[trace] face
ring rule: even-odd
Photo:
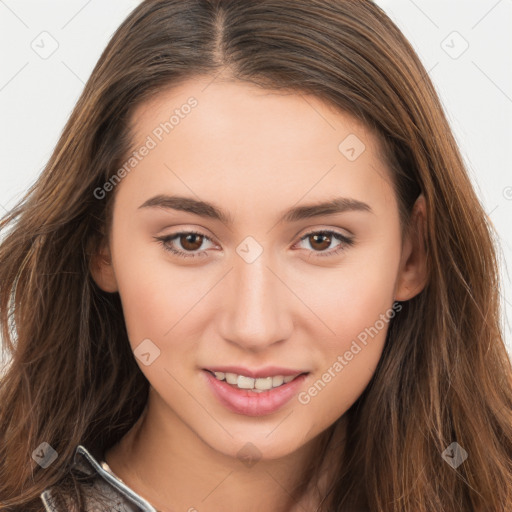
[[[233,457],[250,441],[261,457],[278,458],[299,449],[343,415],[367,387],[381,355],[390,319],[399,312],[391,308],[394,301],[411,297],[418,275],[411,257],[414,246],[401,238],[397,203],[387,167],[380,157],[377,137],[354,118],[336,111],[313,96],[277,93],[236,82],[190,81],[159,95],[136,110],[132,119],[136,155],[127,165],[116,188],[109,244],[105,248],[111,263],[95,272],[96,281],[104,290],[120,292],[130,343],[138,365],[151,384],[152,404],[162,421],[177,422],[217,451]],[[213,369],[234,373],[239,386],[279,384],[279,375],[306,374],[271,391],[257,392],[237,389],[207,372]],[[261,376],[262,381],[239,378],[235,374]]]

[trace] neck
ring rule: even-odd
[[[220,512],[270,510],[277,512],[290,512],[296,510],[312,510],[318,503],[328,479],[323,463],[321,485],[318,489],[314,484],[306,489],[307,467],[319,456],[321,448],[330,432],[330,428],[304,445],[298,450],[280,459],[261,459],[252,464],[219,452],[208,445],[172,411],[157,402],[162,401],[151,388],[147,406],[139,419],[125,436],[105,453],[105,459],[114,473],[120,477],[126,484],[160,511],[169,512],[178,510]]]

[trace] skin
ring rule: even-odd
[[[300,403],[296,397],[274,413],[259,418],[233,413],[219,403],[206,384],[201,369],[209,365],[234,364],[255,368],[273,364],[310,372],[300,391],[306,391],[348,350],[357,336],[391,310],[394,301],[406,301],[422,291],[426,282],[425,250],[419,233],[425,229],[426,210],[423,195],[418,198],[413,211],[413,230],[402,239],[396,199],[387,167],[381,158],[377,136],[353,117],[335,110],[314,96],[271,92],[241,82],[195,79],[161,93],[137,108],[133,116],[134,148],[140,147],[155,128],[193,95],[199,104],[116,186],[111,232],[90,265],[95,281],[104,291],[120,293],[131,348],[149,338],[161,353],[148,367],[135,359],[151,385],[147,407],[140,419],[121,441],[106,452],[106,462],[121,479],[160,510],[207,511],[303,510],[317,502],[313,492],[296,501],[291,492],[308,460],[314,457],[322,434],[357,400],[371,379],[382,352],[389,323],[307,404]],[[232,225],[186,212],[160,208],[139,208],[147,199],[159,194],[177,194],[214,203],[232,216]],[[340,195],[366,202],[374,212],[351,211],[292,222],[276,223],[281,213],[291,207],[329,200]],[[188,244],[185,236],[168,243],[180,251],[204,254],[192,259],[172,255],[154,238],[193,229],[205,235]],[[365,144],[365,150],[352,162],[337,147],[351,133]],[[248,235],[262,247],[262,254],[249,264],[235,250]],[[355,239],[351,247],[334,238],[316,241],[303,235],[328,229]],[[249,468],[236,455],[249,442],[258,449],[259,461]],[[321,256],[342,246],[346,249],[337,255]]]

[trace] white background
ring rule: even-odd
[[[512,0],[481,0],[470,2],[466,0],[377,0],[413,44],[438,91],[468,166],[468,171],[487,213],[500,234],[503,283],[502,299],[504,307],[503,326],[508,350],[512,355],[512,338],[509,319],[512,311],[511,281],[506,262],[512,261],[512,173],[511,169],[512,123]],[[1,150],[0,173],[0,215],[6,212],[37,177],[47,161],[95,63],[115,30],[127,15],[139,2],[135,0],[55,0],[42,2],[38,0],[0,0],[0,132]],[[58,44],[55,52],[47,58],[41,58],[33,48],[51,49]]]

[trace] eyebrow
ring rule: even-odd
[[[229,225],[233,225],[233,218],[225,211],[211,203],[183,196],[157,195],[145,201],[139,208],[149,208],[154,207],[188,212],[202,217],[220,221],[225,224]],[[359,211],[368,212],[374,214],[372,208],[367,204],[361,201],[351,198],[338,197],[328,201],[300,206],[290,208],[282,214],[278,222],[286,222],[290,223],[325,215],[332,215],[342,213],[349,211]]]

